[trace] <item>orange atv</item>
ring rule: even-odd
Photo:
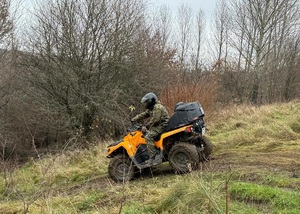
[[[203,109],[198,101],[196,102],[184,103],[182,102],[178,103],[175,108],[174,114],[170,117],[169,124],[165,131],[154,143],[157,150],[157,155],[154,159],[159,159],[157,163],[162,163],[168,161],[176,173],[186,173],[198,168],[200,163],[208,159],[212,152],[212,144],[204,135],[205,132],[204,113]],[[107,157],[111,158],[108,169],[109,176],[116,181],[124,181],[131,180],[137,171],[151,167],[144,162],[149,158],[147,151],[146,143],[143,132],[141,130],[142,126],[137,124],[132,124],[132,126],[127,129],[127,134],[120,141],[113,143],[108,146],[108,152]]]

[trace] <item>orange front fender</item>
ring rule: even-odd
[[[134,147],[129,143],[124,142],[120,142],[120,143],[114,146],[111,146],[108,148],[107,157],[112,157],[112,153],[120,149],[125,149],[129,157],[133,157],[136,151],[136,148]]]
[[[109,146],[107,154],[108,154],[107,157],[112,157],[112,153],[118,150],[120,150],[125,149],[127,153],[130,158],[133,158],[138,146],[141,144],[146,144],[145,140],[142,136],[143,134],[139,131],[135,131],[137,132],[132,132],[125,136],[122,141],[115,145],[111,146]]]

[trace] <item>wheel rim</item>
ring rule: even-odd
[[[187,154],[183,152],[179,152],[181,153],[178,153],[174,156],[173,161],[177,166],[183,167],[187,166],[187,165],[190,161]]]
[[[125,175],[129,172],[129,168],[128,164],[124,163],[120,163],[117,167],[117,173],[120,175]]]

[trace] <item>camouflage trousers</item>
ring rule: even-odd
[[[150,158],[154,157],[157,153],[157,150],[155,146],[154,147],[154,142],[157,137],[165,130],[165,127],[161,126],[156,126],[158,127],[152,127],[146,135],[145,138],[146,140],[147,150]]]

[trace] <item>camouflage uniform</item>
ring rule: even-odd
[[[135,116],[132,120],[133,121],[139,121],[150,117],[150,121],[146,124],[146,127],[150,130],[145,137],[147,146],[148,153],[150,157],[150,158],[155,156],[157,151],[154,145],[154,139],[164,132],[165,129],[168,124],[169,117],[168,113],[166,109],[161,103],[160,101],[157,101],[151,110],[147,109],[146,111],[139,114]]]

